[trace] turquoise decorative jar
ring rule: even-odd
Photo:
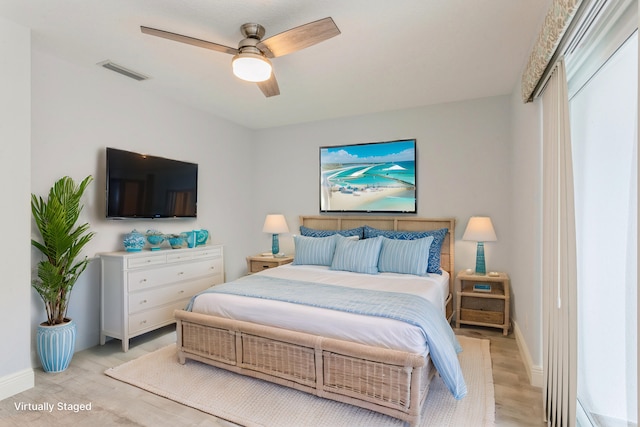
[[[164,241],[165,240],[164,235],[157,230],[151,230],[151,229],[146,231],[146,238],[149,243],[151,251],[158,250],[159,250],[161,245]]]
[[[70,319],[67,323],[49,326],[45,323],[38,326],[36,340],[37,353],[42,365],[44,371],[53,373],[57,372],[61,372],[67,369],[74,353],[76,337],[76,325],[74,321]]]
[[[208,239],[209,233],[207,230],[201,229],[199,230],[195,230],[197,234],[196,240],[197,246],[205,245]]]
[[[132,232],[126,234],[123,240],[124,249],[128,252],[138,252],[142,250],[145,245],[145,236],[134,229]]]
[[[178,249],[183,247],[184,243],[184,237],[180,235],[169,235],[167,239],[170,245],[173,249]]]
[[[197,230],[193,230],[189,231],[186,231],[182,233],[181,233],[184,237],[189,248],[192,248],[196,246],[197,238]]]

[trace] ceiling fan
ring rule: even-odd
[[[267,98],[281,93],[269,58],[279,57],[311,46],[340,34],[339,30],[332,18],[328,17],[323,19],[302,25],[262,40],[265,33],[265,28],[261,24],[249,23],[243,24],[240,29],[244,39],[239,42],[238,49],[195,38],[162,30],[141,26],[141,30],[143,33],[216,51],[233,55],[232,64],[234,74],[244,80],[255,82]]]

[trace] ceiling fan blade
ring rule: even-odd
[[[300,26],[283,32],[268,38],[259,43],[258,47],[267,57],[272,58],[279,57],[311,46],[331,38],[340,34],[340,31],[330,16],[323,19],[306,24]]]
[[[164,38],[175,41],[192,45],[199,47],[233,55],[238,54],[238,49],[190,37],[174,33],[152,28],[140,26],[142,33]]]
[[[272,70],[271,76],[268,80],[261,82],[256,83],[260,89],[266,97],[269,97],[279,95],[280,93],[279,87],[274,73]]]

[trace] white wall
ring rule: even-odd
[[[3,119],[0,128],[0,180],[3,184],[3,195],[0,199],[0,210],[4,226],[0,257],[2,264],[2,297],[0,301],[0,311],[5,324],[0,330],[0,342],[4,343],[5,348],[0,354],[0,400],[32,387],[34,383],[34,375],[29,358],[30,350],[30,313],[24,308],[29,306],[30,289],[30,247],[29,234],[30,220],[29,199],[30,177],[30,79],[31,73],[30,46],[31,36],[29,30],[0,18],[0,56],[3,62],[0,71],[0,115]]]
[[[475,267],[475,242],[460,241],[469,217],[473,215],[488,215],[492,218],[499,241],[486,244],[487,269],[510,271],[511,240],[509,155],[511,142],[510,127],[510,97],[490,98],[297,125],[260,131],[254,146],[255,189],[253,193],[255,202],[251,233],[262,238],[255,241],[254,252],[269,250],[269,236],[260,233],[265,214],[279,212],[285,214],[292,234],[298,232],[298,214],[319,214],[319,146],[370,142],[412,138],[417,138],[418,165],[418,217],[456,217],[456,269]],[[292,251],[292,238],[281,238],[281,247],[288,252]]]
[[[514,329],[533,385],[542,386],[542,280],[541,276],[542,260],[542,135],[542,108],[540,99],[528,104],[522,102],[519,90],[515,90],[511,100],[512,121],[511,166],[511,189],[512,195],[511,214],[512,246],[514,253],[511,259],[511,278],[513,283]]]
[[[34,46],[32,57],[33,65],[32,92],[33,96],[31,169],[31,192],[45,196],[55,180],[67,174],[78,181],[91,174],[95,180],[85,194],[82,221],[88,221],[96,235],[86,248],[85,254],[91,258],[100,252],[122,250],[122,236],[133,229],[157,228],[164,232],[178,232],[198,227],[209,229],[212,241],[225,245],[225,265],[227,278],[234,279],[246,271],[245,257],[250,249],[251,235],[246,226],[253,218],[250,207],[253,182],[251,169],[246,166],[252,154],[251,146],[252,132],[240,126],[151,94],[144,89],[144,82],[138,82],[95,66],[79,67],[40,51]],[[114,221],[105,219],[105,150],[107,146],[199,163],[198,220],[132,220]],[[97,344],[99,339],[99,261],[93,260],[74,288],[68,314],[78,322],[77,351]],[[43,305],[37,294],[32,292],[32,332],[44,317]],[[32,249],[32,264],[37,262],[39,254]],[[38,237],[33,224],[32,235]]]

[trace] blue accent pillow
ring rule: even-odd
[[[406,240],[413,240],[433,236],[434,239],[431,245],[427,270],[428,273],[442,274],[441,265],[441,248],[448,230],[447,228],[425,231],[402,231],[382,230],[367,226],[364,226],[364,239],[381,236],[391,239]]]
[[[336,246],[336,237],[332,235],[327,237],[320,237],[294,236],[295,254],[292,264],[297,265],[321,265],[330,266],[333,259]]]
[[[363,227],[359,227],[351,229],[345,230],[323,230],[315,229],[303,226],[300,226],[300,231],[301,235],[305,236],[314,237],[325,237],[337,234],[347,237],[356,236],[361,239],[363,238]]]
[[[432,235],[424,238],[409,240],[391,239],[381,236],[382,242],[378,264],[378,268],[379,272],[389,272],[422,276],[427,274],[427,268],[429,257],[430,248],[434,239]]]
[[[382,238],[374,238],[366,240],[354,240],[349,238],[339,237],[337,241],[336,247],[332,263],[330,269],[370,274],[378,274],[378,261],[382,242]]]

